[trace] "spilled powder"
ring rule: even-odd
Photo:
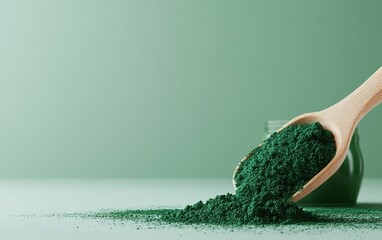
[[[359,205],[355,207],[341,208],[309,208],[304,210],[290,200],[291,196],[331,161],[336,151],[334,138],[331,132],[326,130],[318,123],[289,126],[280,132],[272,135],[258,147],[251,152],[247,160],[243,162],[239,171],[235,178],[237,188],[235,194],[219,195],[205,202],[200,201],[183,209],[116,210],[102,211],[96,213],[72,214],[70,216],[100,219],[166,224],[194,224],[226,226],[284,226],[285,224],[303,226],[307,229],[311,226],[360,227],[367,225],[382,229],[382,208],[365,205]]]
[[[173,222],[178,222],[191,224],[198,223],[206,224],[235,225],[266,223],[285,223],[307,221],[314,220],[314,215],[305,211],[290,200],[291,196],[331,161],[335,154],[336,148],[332,133],[324,128],[318,123],[289,126],[279,133],[274,133],[260,146],[250,153],[250,157],[242,164],[235,178],[237,190],[235,195],[229,193],[225,195],[220,195],[204,203],[200,201],[177,212],[170,212],[162,216],[162,221]]]
[[[382,204],[374,203],[359,203],[355,206],[335,207],[311,207],[305,208],[305,211],[314,214],[315,218],[310,221],[296,222],[286,224],[284,223],[253,224],[240,226],[234,225],[198,224],[198,226],[210,228],[216,226],[221,226],[227,229],[251,229],[252,227],[271,230],[272,231],[276,230],[287,233],[299,232],[320,233],[335,229],[341,231],[345,231],[350,230],[358,232],[374,230],[378,231],[382,230]],[[60,216],[67,217],[74,217],[94,219],[101,221],[103,223],[113,222],[113,225],[118,224],[122,225],[127,222],[132,222],[143,228],[148,226],[153,227],[159,227],[168,225],[182,227],[183,223],[169,223],[163,220],[163,216],[180,212],[180,209],[148,209],[146,210],[103,210],[98,212],[86,213],[64,214]]]

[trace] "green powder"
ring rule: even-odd
[[[284,223],[310,221],[315,217],[310,213],[304,211],[290,200],[292,195],[329,163],[334,156],[336,151],[335,143],[332,133],[324,128],[318,123],[289,126],[279,133],[274,133],[260,146],[251,152],[252,156],[248,160],[244,161],[236,177],[237,189],[235,195],[230,194],[220,195],[204,203],[200,201],[180,211],[167,213],[161,217],[165,221],[172,222],[229,225],[236,225],[266,223]]]
[[[262,145],[253,150],[241,166],[235,178],[237,188],[235,194],[219,195],[205,202],[200,201],[183,209],[141,210],[112,211],[86,215],[97,218],[108,218],[126,220],[143,220],[147,222],[157,222],[189,224],[204,224],[240,226],[245,226],[269,223],[299,223],[316,221],[325,221],[316,212],[304,210],[291,201],[291,196],[329,163],[334,156],[336,151],[335,143],[332,133],[317,123],[288,126],[280,132],[272,134]]]
[[[310,221],[297,222],[286,224],[275,223],[271,224],[259,224],[243,225],[239,227],[236,225],[224,225],[224,229],[256,229],[262,232],[268,230],[272,232],[279,232],[288,233],[298,232],[321,233],[329,231],[327,230],[353,231],[361,233],[365,230],[369,232],[373,230],[380,231],[382,228],[382,204],[374,203],[360,203],[356,205],[348,207],[312,207],[304,209],[316,217]],[[174,227],[182,227],[183,223],[168,223],[162,219],[169,214],[175,214],[184,210],[176,209],[149,209],[147,210],[105,210],[94,213],[83,213],[54,215],[55,217],[59,216],[64,217],[76,217],[93,219],[97,219],[102,223],[115,225],[119,224],[124,225],[130,222],[129,226],[135,226],[130,223],[134,223],[137,229],[154,228],[158,228],[165,227],[169,224]],[[214,229],[217,224],[205,226]]]

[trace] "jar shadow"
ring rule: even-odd
[[[361,226],[364,226],[372,224],[382,225],[382,203],[372,202],[370,203],[358,203],[352,206],[324,207],[308,207],[304,209],[318,216],[318,222],[325,224],[353,224]]]

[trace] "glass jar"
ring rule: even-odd
[[[363,159],[360,148],[358,130],[355,129],[350,145],[347,156],[338,170],[326,181],[320,186],[308,195],[299,201],[298,204],[304,206],[330,206],[353,205],[356,203],[362,180],[363,174]],[[288,121],[282,120],[275,120],[266,122],[266,132],[265,139],[285,124]]]

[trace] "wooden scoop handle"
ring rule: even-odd
[[[344,133],[347,130],[353,133],[354,129],[362,118],[372,109],[380,103],[382,102],[382,67],[380,67],[372,76],[354,91],[352,93],[336,104],[323,111],[327,117],[330,113],[330,117],[337,126],[341,128],[340,131]]]

